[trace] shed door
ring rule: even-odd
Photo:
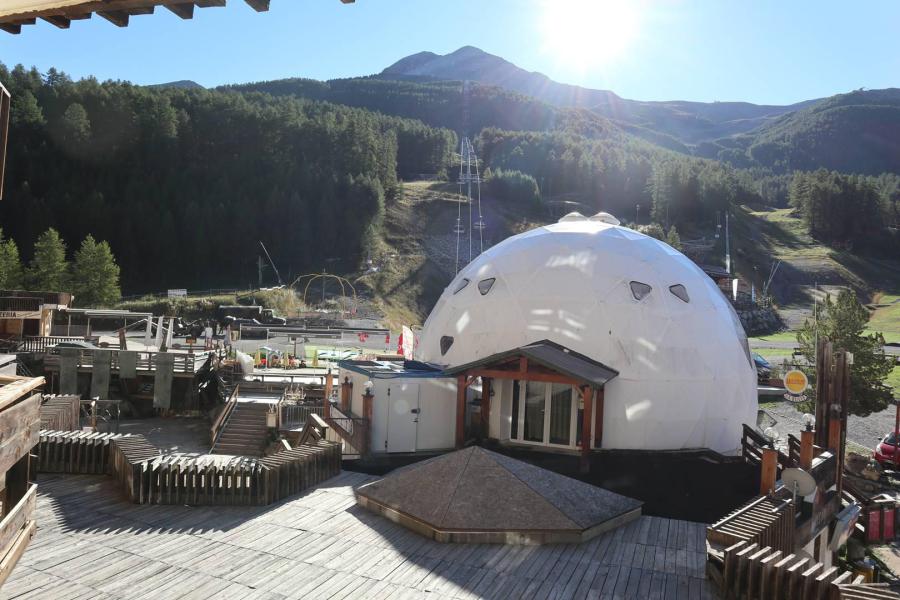
[[[417,429],[419,406],[419,384],[399,383],[388,386],[388,403],[389,407],[387,452],[416,452],[416,445]]]

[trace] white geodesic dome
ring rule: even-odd
[[[739,449],[743,423],[755,425],[757,408],[756,374],[742,327],[730,303],[711,279],[689,259],[663,242],[618,225],[614,219],[588,219],[575,217],[512,237],[486,251],[463,269],[445,290],[427,320],[418,345],[418,359],[445,366],[457,366],[544,339],[554,341],[617,370],[620,375],[605,385],[602,446],[621,449],[663,449],[708,448],[728,454]]]

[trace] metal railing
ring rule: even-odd
[[[228,420],[237,404],[237,400],[239,392],[239,386],[236,386],[225,403],[223,409],[213,423],[210,430],[211,438],[211,444],[210,453],[212,453],[215,447],[218,442],[222,432],[226,427]]]
[[[5,296],[0,298],[0,311],[32,312],[40,310],[43,303],[42,298],[32,297]]]
[[[303,427],[308,420],[311,414],[315,414],[321,417],[323,414],[323,404],[320,402],[295,404],[283,403],[280,407],[280,429],[299,429]]]
[[[324,419],[330,426],[326,433],[328,440],[342,443],[342,454],[344,458],[361,458],[368,454],[369,436],[369,430],[370,424],[366,418],[343,414],[333,403],[329,409],[330,415]]]
[[[87,340],[81,336],[25,336],[19,346],[19,350],[23,352],[45,352],[50,348],[60,343],[71,342],[83,342],[88,341],[93,343],[99,340],[99,338],[91,338]]]

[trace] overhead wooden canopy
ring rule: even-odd
[[[71,21],[91,18],[94,13],[120,27],[128,26],[131,15],[152,14],[157,6],[166,8],[183,19],[189,19],[193,17],[195,7],[219,7],[227,5],[225,0],[24,0],[6,0],[0,3],[0,30],[15,34],[20,33],[22,25],[34,24],[38,18],[63,29],[70,28]],[[270,0],[243,0],[255,10],[260,12],[269,10]],[[340,0],[345,4],[353,3],[355,0]]]

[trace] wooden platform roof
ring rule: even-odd
[[[178,0],[6,0],[0,3],[0,29],[9,33],[16,34],[21,32],[22,25],[34,24],[38,18],[62,29],[69,29],[72,20],[90,19],[94,13],[120,27],[125,27],[129,24],[130,16],[137,15],[152,14],[157,7],[162,7],[172,12],[183,19],[192,19],[195,8],[222,7],[226,5],[226,0],[196,0],[192,1]],[[257,12],[268,11],[271,0],[243,0]],[[355,0],[340,0],[344,4],[353,3]]]

